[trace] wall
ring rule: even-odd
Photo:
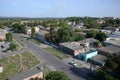
[[[85,54],[87,53],[80,53],[78,56],[79,59],[86,61],[90,58],[91,58],[97,55],[98,53],[98,51],[96,51],[92,50],[92,52]]]
[[[86,54],[86,56],[85,61],[89,60],[88,59],[93,57],[97,55],[98,53],[98,51],[94,51],[88,54]]]

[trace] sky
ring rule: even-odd
[[[77,16],[82,17],[86,16],[95,17],[119,17],[120,19],[120,0],[0,0],[0,16],[5,17],[37,17],[35,18],[40,17],[64,17]]]

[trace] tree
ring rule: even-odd
[[[91,30],[87,32],[86,35],[87,38],[95,38],[95,37],[98,32],[99,31],[93,30]]]
[[[10,46],[9,49],[9,50],[13,51],[17,49],[17,45],[12,43],[8,46]]]
[[[72,41],[74,38],[74,31],[69,27],[61,27],[58,31],[58,35],[60,39],[59,38],[60,42]]]
[[[118,67],[117,63],[111,60],[107,60],[109,61],[106,61],[105,67],[111,71],[117,69],[117,65]]]
[[[103,41],[105,41],[107,37],[107,35],[105,33],[101,32],[100,32],[96,34],[95,39],[97,39],[102,42]]]
[[[46,75],[45,79],[48,80],[69,80],[68,76],[64,73],[63,72],[53,71],[51,72],[50,72]]]
[[[103,71],[97,71],[96,76],[95,74],[94,80],[118,80],[116,79],[111,75]]]
[[[35,27],[32,27],[31,32],[31,38],[35,38],[35,34],[36,36],[35,31]]]
[[[106,40],[107,36],[105,33],[97,31],[98,30],[91,30],[87,32],[86,35],[87,38],[94,38],[102,42],[102,41]]]
[[[25,33],[26,31],[26,27],[23,25],[21,25],[17,23],[16,23],[12,25],[12,28],[14,32],[19,33]]]
[[[26,31],[26,27],[24,25],[20,25],[20,33],[25,33]]]
[[[45,37],[48,42],[57,43],[59,42],[59,39],[57,31],[53,30],[49,30],[51,31],[45,35]]]
[[[6,41],[9,42],[13,40],[13,37],[11,32],[8,32],[6,35]]]
[[[79,41],[85,39],[85,36],[83,35],[76,35],[74,41]]]

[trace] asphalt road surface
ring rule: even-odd
[[[78,71],[80,70],[78,69],[73,66],[69,66],[64,63],[59,59],[56,57],[52,55],[48,52],[44,50],[38,46],[29,41],[26,40],[26,38],[24,38],[18,34],[14,34],[16,35],[14,36],[20,40],[22,40],[22,42],[26,45],[29,50],[30,50],[38,57],[42,60],[42,64],[43,63],[46,65],[53,66],[56,70],[65,72],[68,76],[70,79],[71,80],[91,80],[86,76],[84,75],[84,71],[80,72],[82,71]],[[38,71],[39,70],[33,69],[32,68],[31,72],[35,72],[34,73]],[[26,73],[26,74],[30,74],[28,70]],[[25,76],[26,75],[22,75],[22,77],[21,78]],[[19,74],[18,76],[20,77]]]

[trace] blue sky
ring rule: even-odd
[[[83,17],[84,16],[101,17],[108,16],[106,17],[112,16],[116,17],[120,17],[120,0],[0,0],[0,16],[13,17],[62,17],[75,16],[79,16]]]

